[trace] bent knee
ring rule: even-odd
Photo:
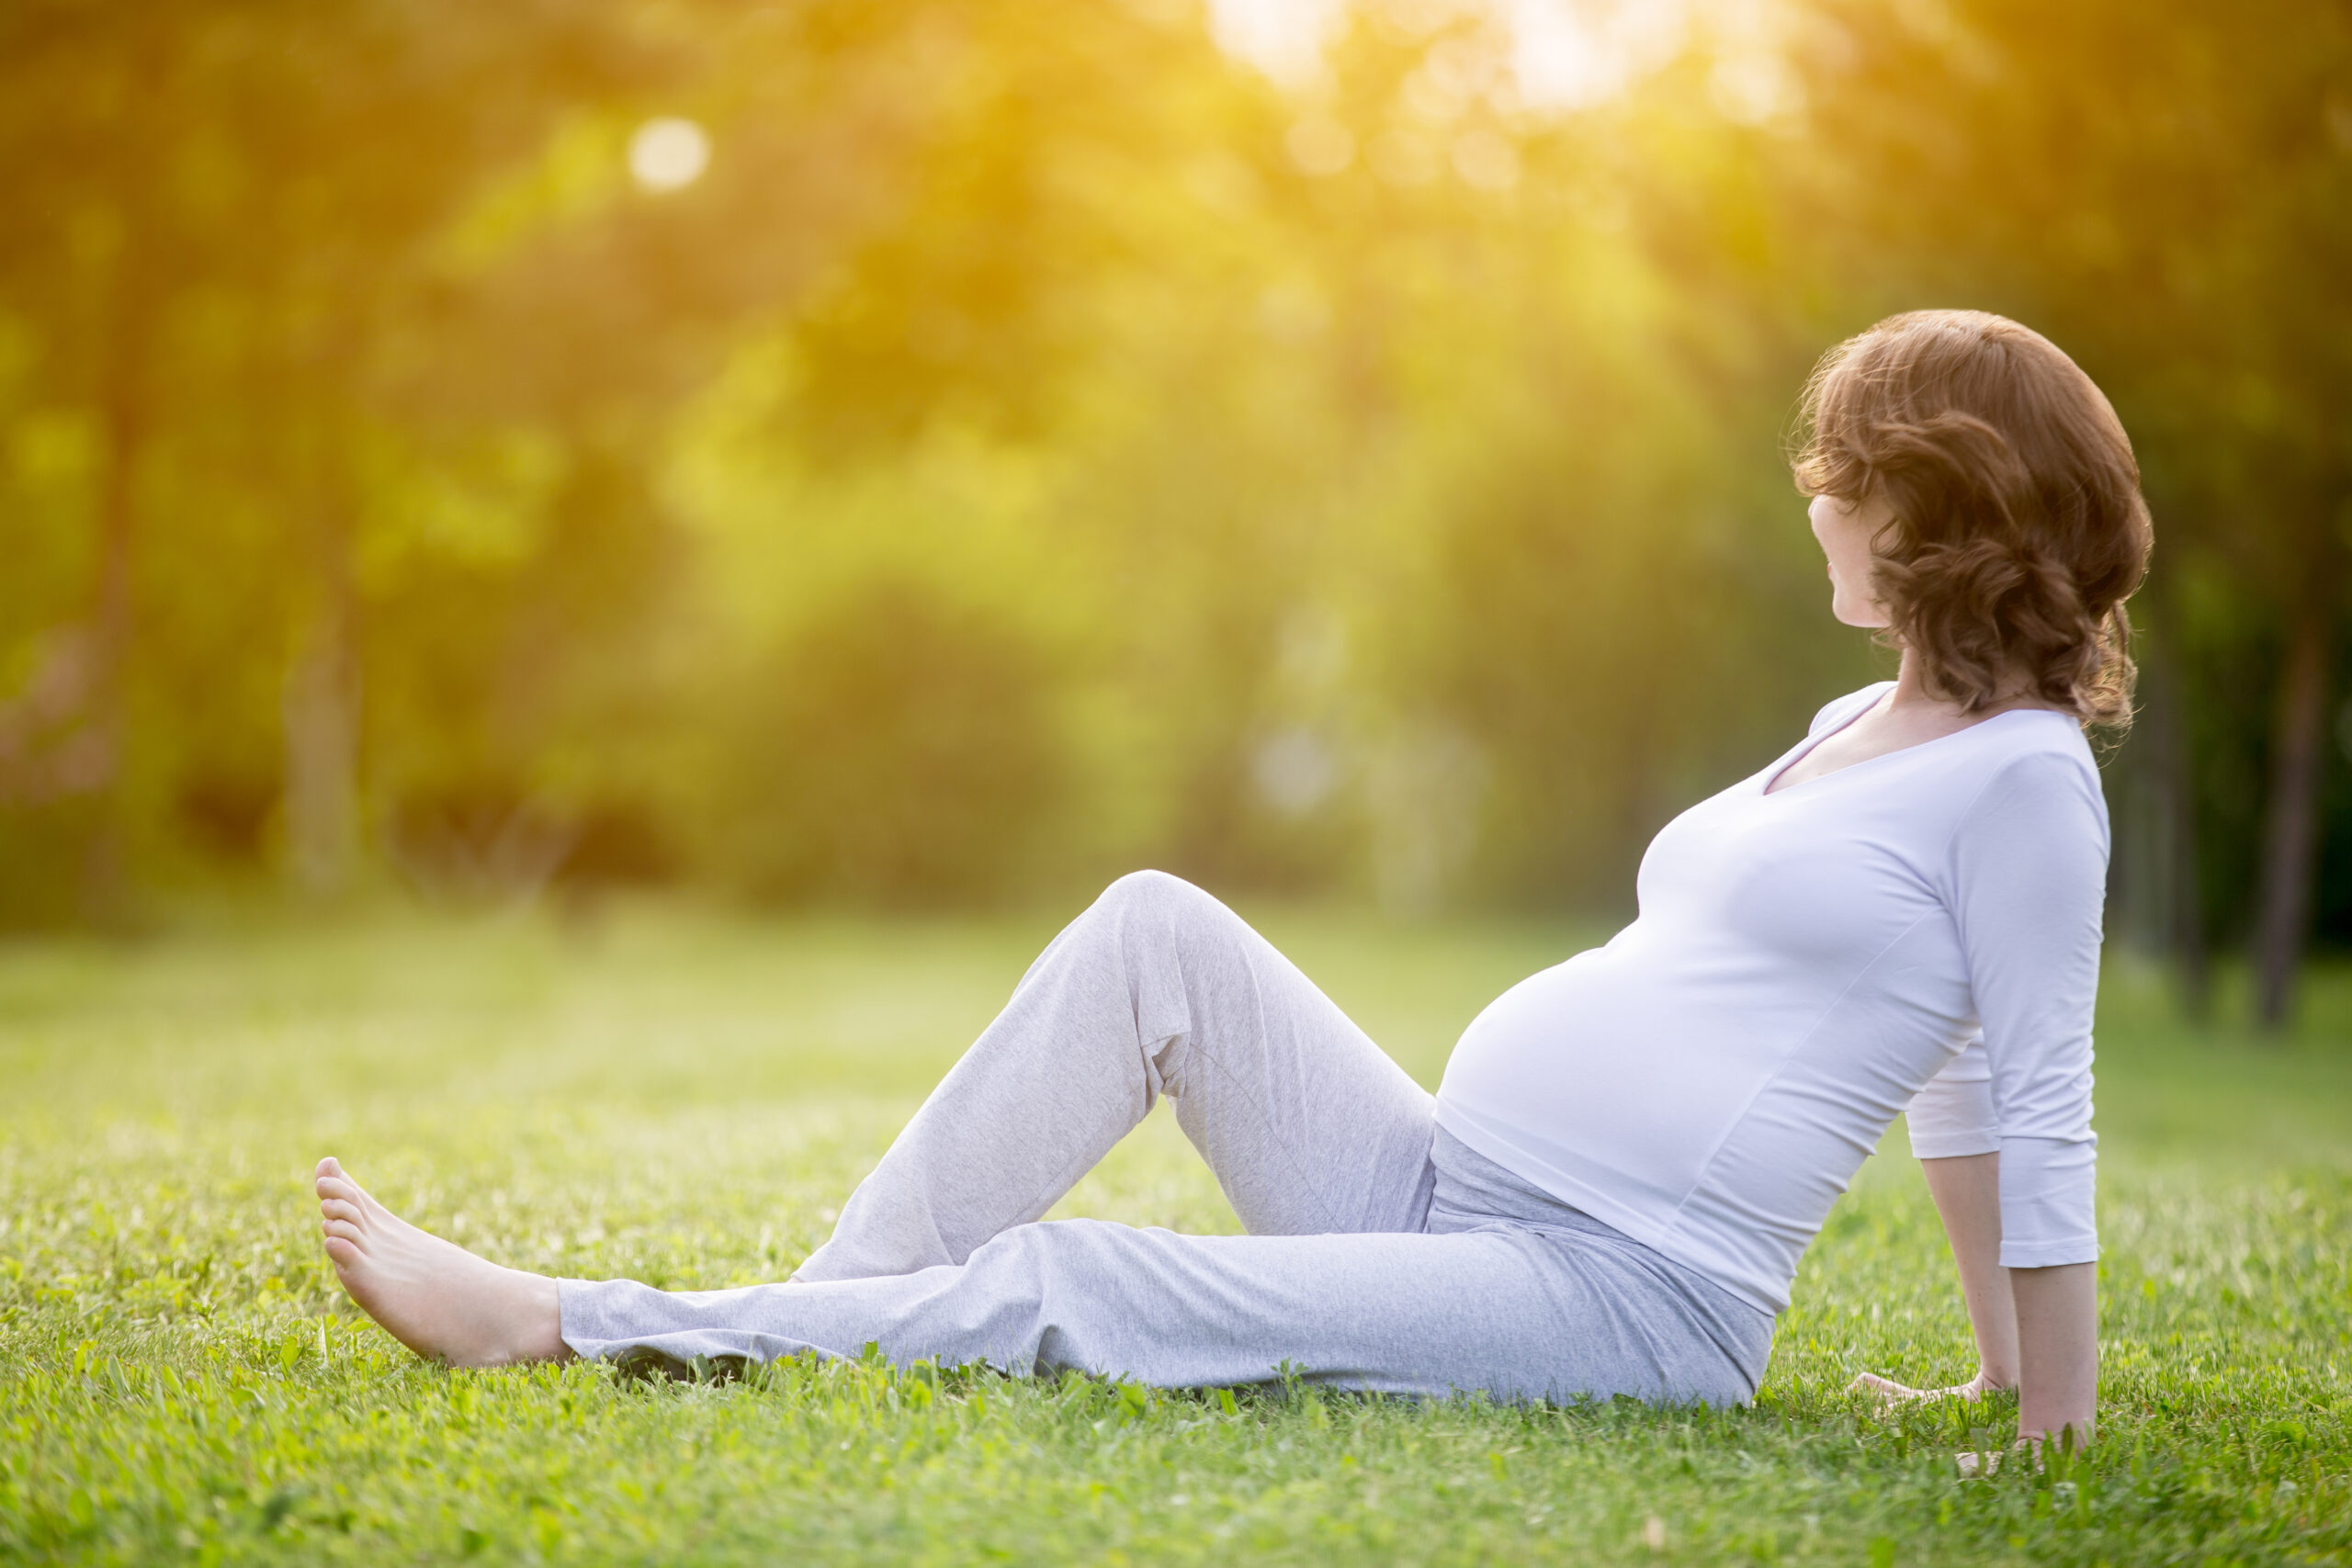
[[[1108,886],[1097,902],[1111,908],[1151,909],[1222,909],[1223,906],[1204,891],[1182,878],[1162,871],[1147,869],[1123,874]]]

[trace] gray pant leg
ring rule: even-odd
[[[1677,1330],[1682,1305],[1670,1287],[1616,1250],[1504,1225],[1456,1233],[1200,1237],[1086,1220],[1020,1225],[978,1248],[966,1264],[871,1279],[668,1294],[630,1281],[561,1281],[563,1337],[576,1353],[595,1358],[637,1348],[684,1360],[701,1356],[764,1359],[805,1350],[847,1358],[875,1341],[891,1361],[988,1362],[1019,1376],[1076,1369],[1166,1386],[1223,1386],[1271,1382],[1286,1362],[1313,1382],[1421,1396],[1482,1390],[1505,1400],[1630,1394],[1650,1400],[1745,1402],[1753,1376],[1702,1337]]]
[[[1625,1237],[1545,1232],[1557,1206],[1532,1191],[1487,1191],[1456,1173],[1441,1234],[1427,1234],[1434,1174],[1430,1100],[1290,965],[1219,903],[1171,877],[1126,877],[1048,947],[999,1019],[935,1092],[853,1199],[834,1238],[788,1284],[673,1294],[630,1281],[560,1281],[561,1333],[576,1353],[766,1358],[806,1350],[847,1357],[877,1341],[893,1360],[988,1361],[1020,1374],[1073,1368],[1177,1387],[1266,1382],[1286,1362],[1314,1381],[1407,1394],[1482,1390],[1510,1399],[1597,1394],[1739,1403],[1760,1371],[1770,1320],[1711,1337],[1691,1308],[1705,1293]],[[1163,1089],[1253,1235],[1201,1238],[1088,1222],[1028,1224],[1144,1114]]]
[[[811,1282],[898,1275],[964,1260],[1001,1231],[1038,1219],[1168,1092],[1182,1127],[1204,1157],[1247,1229],[1261,1235],[1421,1228],[1431,1185],[1432,1100],[1291,964],[1218,900],[1172,875],[1142,872],[1119,880],[1048,946],[1024,976],[1006,1009],[953,1068],[847,1202],[833,1236],[802,1264],[794,1280]]]

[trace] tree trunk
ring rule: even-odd
[[[2268,806],[2265,832],[2255,952],[2256,1020],[2265,1032],[2281,1029],[2291,1012],[2295,979],[2310,918],[2317,854],[2318,819],[2333,647],[2333,618],[2324,611],[2308,607],[2298,614],[2290,630],[2273,722]]]
[[[2210,974],[2198,859],[2195,781],[2182,696],[2172,661],[2159,652],[2143,663],[2143,701],[2135,730],[2148,821],[2137,840],[2145,858],[2135,899],[2143,939],[2169,960],[2183,1011],[2201,1021],[2210,1012]]]
[[[297,889],[306,897],[321,900],[339,895],[349,883],[357,833],[356,777],[360,694],[357,663],[353,652],[349,589],[339,529],[322,527],[319,599],[290,659],[281,710],[284,750],[283,806],[288,868]]]
[[[119,922],[127,905],[126,810],[122,784],[126,732],[126,668],[133,629],[132,570],[139,473],[147,436],[147,364],[153,308],[142,258],[128,254],[121,260],[111,303],[115,317],[100,403],[105,451],[96,500],[97,575],[89,619],[84,784],[96,798],[97,810],[84,852],[82,898],[86,916],[103,926]]]

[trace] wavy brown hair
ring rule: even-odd
[[[1873,593],[1890,615],[1884,637],[1920,655],[1929,690],[1973,713],[2025,694],[2072,709],[2086,725],[2128,726],[2134,673],[2124,602],[2143,579],[2153,532],[2131,443],[2106,396],[2062,350],[2013,320],[1973,310],[1924,310],[1893,316],[1831,350],[1815,369],[1803,401],[1802,444],[1792,462],[1798,489],[1853,506],[1883,495],[1893,516],[1873,539]]]

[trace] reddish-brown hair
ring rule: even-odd
[[[2143,578],[2153,534],[2130,441],[2107,398],[2069,357],[2042,336],[2002,316],[1966,310],[1925,310],[1893,316],[1829,351],[1814,372],[1804,397],[1802,446],[1792,464],[1799,491],[1855,505],[1883,495],[1893,514],[1872,541],[1875,596],[1889,614],[1888,638],[1919,654],[1930,690],[1973,712],[2027,694],[2072,709],[2087,724],[2128,725],[2134,674],[2124,602]]]

